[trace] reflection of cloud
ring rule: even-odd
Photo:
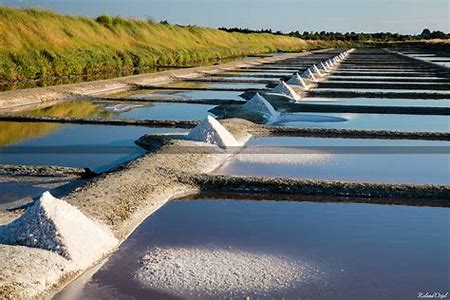
[[[287,114],[282,114],[279,118],[274,124],[277,125],[287,125],[291,123],[311,122],[315,123],[320,122],[344,122],[349,120],[346,118],[333,116],[321,115],[316,115],[300,113],[285,113]]]
[[[143,107],[145,105],[129,104],[111,104],[113,105],[108,105],[103,108],[105,111],[115,113],[120,113],[130,111],[130,110]]]
[[[259,147],[255,148],[249,148],[243,153],[236,155],[235,161],[245,163],[250,163],[264,165],[282,164],[291,165],[313,165],[322,164],[333,159],[334,155],[330,153],[322,152],[315,150],[313,151],[299,148],[277,147]]]

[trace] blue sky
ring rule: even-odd
[[[276,30],[289,31],[293,30],[306,31],[324,30],[329,31],[363,31],[367,32],[388,31],[407,33],[418,33],[425,27],[435,30],[450,31],[449,0],[0,0],[1,5],[20,6],[39,6],[70,14],[95,16],[101,14],[106,14],[145,18],[149,17],[159,20],[167,19],[170,23],[185,24],[195,24],[213,27],[225,26],[229,27],[270,28]]]

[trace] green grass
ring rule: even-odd
[[[44,10],[32,8],[26,9],[0,8],[0,81],[17,81],[75,75],[88,75],[127,69],[161,66],[182,66],[198,64],[208,60],[280,51],[297,51],[328,46],[322,42],[303,41],[302,39],[266,34],[253,34],[227,33],[219,30],[194,26],[179,26],[155,23],[151,20],[147,21],[107,16],[95,18],[67,16]]]

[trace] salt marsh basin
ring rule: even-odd
[[[162,274],[153,288],[148,288],[136,276],[146,252],[156,247],[176,251],[202,249],[203,266],[190,270],[195,274],[205,270],[214,258],[207,254],[212,249],[269,255],[301,265],[305,274],[296,282],[286,282],[286,287],[267,291],[262,287],[260,297],[295,297],[325,299],[332,297],[336,299],[360,298],[401,297],[410,293],[413,298],[416,293],[409,290],[411,286],[423,289],[438,287],[445,289],[447,285],[446,276],[448,266],[447,233],[449,229],[447,208],[421,208],[359,204],[321,204],[305,202],[241,201],[203,198],[199,200],[186,200],[169,202],[153,216],[145,221],[140,227],[104,265],[93,276],[89,274],[76,281],[55,298],[64,300],[69,295],[79,298],[110,297],[117,299],[124,297],[205,297],[218,296],[223,291],[226,297],[231,291],[212,278],[210,284],[202,283],[197,291],[188,281],[186,285],[193,290],[167,290],[164,286],[178,286],[175,278],[168,277],[172,270]],[[234,297],[258,297],[258,290],[250,293],[235,292]],[[166,268],[178,268],[174,263]],[[195,276],[186,278],[195,282]]]
[[[32,93],[44,108],[27,110],[15,107],[14,113],[2,115],[1,162],[11,164],[12,174],[5,175],[10,190],[23,189],[0,206],[1,238],[0,253],[2,274],[0,284],[18,298],[47,296],[65,299],[78,298],[331,298],[345,299],[416,296],[407,287],[444,289],[442,273],[449,267],[444,253],[449,184],[448,179],[449,129],[444,72],[436,67],[419,65],[384,49],[359,49],[355,51],[328,49],[245,61],[226,68],[219,66],[181,70],[64,87],[44,88]],[[400,81],[393,89],[379,80],[327,81],[334,73],[370,76],[380,71],[369,67],[378,60],[394,62],[384,73]],[[42,170],[73,166],[80,169],[78,177],[67,179],[70,187],[57,186],[67,181],[64,172],[52,182],[55,189],[41,196],[47,182],[32,170],[37,165],[44,165]],[[324,61],[334,69],[314,78],[310,66]],[[19,104],[30,91],[7,92],[16,97],[2,103]],[[401,76],[403,67],[414,72],[416,78],[409,83]],[[24,170],[28,170],[29,181],[17,180]],[[64,149],[65,153],[34,151],[45,149]],[[58,100],[58,105],[43,100],[40,95]],[[436,78],[426,89],[420,81]],[[277,81],[294,72],[287,84]],[[23,238],[23,232],[32,232],[35,239]],[[430,273],[434,267],[434,276],[425,277],[420,268]],[[71,212],[64,217],[57,213],[59,209]],[[96,153],[80,153],[87,148],[94,149]],[[222,78],[213,74],[230,74]]]
[[[253,139],[244,151],[214,171],[215,174],[254,176],[311,178],[317,179],[389,183],[418,183],[449,184],[448,169],[448,155],[450,143],[446,142],[369,140],[355,139],[351,140],[343,139],[297,138],[264,137]]]

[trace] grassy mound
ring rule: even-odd
[[[67,16],[40,9],[17,9],[0,7],[0,35],[2,39],[0,46],[0,81],[15,81],[74,75],[87,75],[124,69],[142,68],[160,66],[183,66],[197,64],[207,60],[278,51],[296,51],[323,46],[318,42],[308,42],[295,38],[266,34],[251,34],[229,33],[218,30],[193,26],[180,26],[156,23],[152,21],[134,20],[117,17],[103,16],[95,18]]]

